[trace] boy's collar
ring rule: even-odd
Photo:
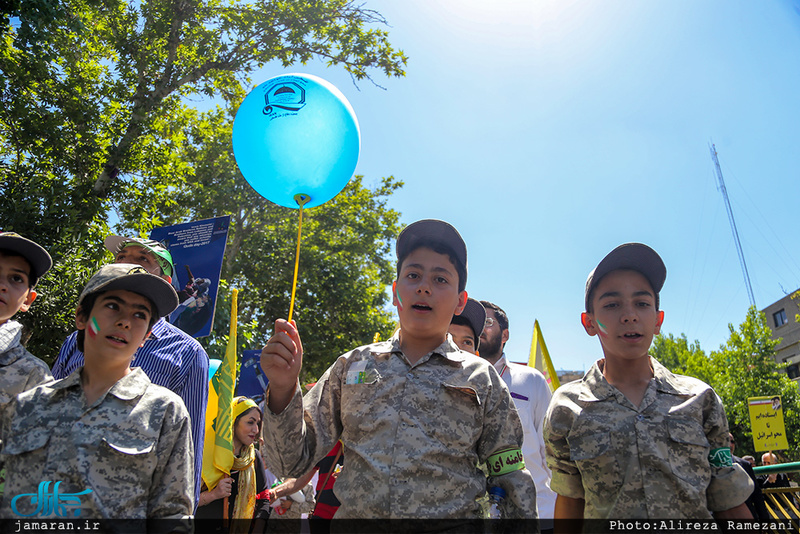
[[[0,345],[6,339],[16,338],[17,340],[21,339],[21,331],[24,326],[20,323],[12,319],[9,319],[4,322],[0,324]]]
[[[109,393],[122,400],[132,400],[142,395],[147,387],[151,382],[144,371],[141,368],[137,367],[130,370],[132,371],[122,378],[111,387]]]
[[[427,354],[437,354],[452,362],[460,364],[466,360],[466,357],[453,341],[449,333],[448,333],[444,342],[432,350]],[[400,344],[399,329],[392,336],[389,340],[384,341],[373,344],[371,350],[372,354],[403,353]]]
[[[650,357],[654,372],[654,377],[657,389],[662,392],[678,395],[684,395],[692,393],[677,377],[655,359],[656,358]]]
[[[602,401],[614,395],[614,388],[606,381],[601,368],[603,359],[596,361],[582,379],[583,386],[579,394],[578,400],[586,402]]]
[[[607,382],[602,371],[602,365],[603,359],[595,361],[595,363],[586,374],[582,381],[584,385],[579,395],[579,400],[588,402],[597,401],[601,401],[609,397],[614,395],[615,388]],[[652,380],[654,380],[656,389],[661,392],[676,395],[686,395],[691,393],[672,373],[651,356],[649,356],[654,375]],[[592,382],[591,386],[586,382]]]
[[[399,329],[387,340],[377,342],[372,344],[372,348],[371,352],[378,354],[381,353],[402,352],[399,347]]]
[[[108,390],[107,394],[111,394],[122,400],[131,400],[142,395],[147,387],[151,382],[145,373],[139,367],[131,368],[131,372],[121,378]],[[81,372],[84,366],[81,366],[67,377],[50,385],[54,389],[65,389],[81,386]]]
[[[19,353],[9,350],[20,345],[21,335],[23,326],[14,320],[9,319],[0,326],[0,364],[4,365],[8,365],[19,359],[22,353]]]

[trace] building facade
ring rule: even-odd
[[[797,321],[797,317],[800,312],[800,290],[787,296],[761,310],[766,314],[767,323],[773,332],[772,339],[782,339],[776,347],[776,353],[775,358],[778,363],[788,363],[786,370],[789,377],[796,380],[800,380],[800,322]]]

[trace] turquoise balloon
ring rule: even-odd
[[[218,359],[209,359],[209,381],[212,378],[222,363],[222,361]]]
[[[237,111],[233,125],[232,140],[234,155],[240,170],[251,186],[262,196],[279,205],[299,209],[298,194],[308,198],[305,208],[321,205],[336,196],[350,180],[356,168],[361,143],[359,126],[353,109],[343,94],[329,82],[310,74],[287,74],[271,78],[253,89],[244,100]]]

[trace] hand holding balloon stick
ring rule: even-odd
[[[330,83],[318,77],[306,74],[287,74],[271,78],[251,91],[240,105],[234,121],[232,137],[234,156],[241,172],[250,185],[262,196],[279,205],[299,210],[297,248],[288,319],[292,321],[298,272],[303,209],[318,206],[332,199],[347,185],[355,170],[360,150],[360,133],[355,113],[344,95]]]

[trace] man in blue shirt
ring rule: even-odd
[[[202,346],[193,338],[161,317],[153,326],[150,336],[135,354],[131,367],[141,367],[153,383],[170,389],[183,399],[191,419],[192,438],[195,454],[195,508],[200,493],[206,408],[208,392],[208,376],[209,358]],[[159,242],[137,238],[128,238],[112,235],[105,239],[105,246],[115,256],[115,263],[133,263],[141,266],[151,273],[170,281],[174,270],[171,254]],[[84,354],[77,349],[76,331],[65,340],[52,369],[53,376],[57,379],[65,378],[84,364]]]

